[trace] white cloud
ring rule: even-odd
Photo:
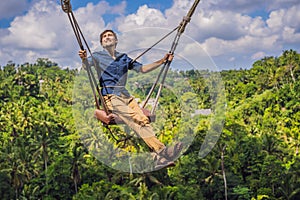
[[[78,65],[79,58],[77,54],[79,47],[76,42],[76,38],[73,32],[66,13],[61,10],[61,6],[54,1],[42,0],[32,6],[25,15],[15,17],[7,30],[1,30],[0,46],[1,44],[0,55],[1,65],[5,65],[7,61],[12,60],[17,63],[31,62],[35,62],[37,58],[43,57],[47,58],[64,66],[73,66]],[[74,14],[87,41],[92,48],[99,46],[99,33],[106,26],[102,17],[106,12],[124,12],[124,2],[116,7],[111,7],[105,2],[101,2],[96,5],[90,3],[85,7],[74,11]]]
[[[300,21],[295,19],[300,19],[300,12],[299,14],[300,5],[295,5],[297,6],[293,6],[287,9],[281,9],[274,11],[272,11],[268,20],[267,21],[268,24],[270,28],[274,29],[274,31],[278,31],[282,29],[285,25],[286,26],[297,29],[297,31],[300,31]]]
[[[224,5],[219,5],[220,1],[211,1],[210,8],[215,7],[207,10],[201,9],[194,19],[194,23],[198,25],[199,29],[193,31],[193,37],[197,39],[201,44],[202,47],[222,66],[228,60],[234,62],[240,60],[248,63],[249,67],[254,58],[263,54],[260,52],[269,52],[264,54],[278,55],[293,42],[299,47],[299,38],[300,24],[299,20],[294,20],[300,18],[299,12],[296,12],[300,9],[299,5],[289,7],[275,10],[271,12],[267,20],[265,20],[259,16],[253,17],[249,14],[242,14],[235,11],[247,10],[247,1],[229,1],[233,9],[223,10],[217,10]],[[236,4],[240,5],[244,4],[245,8],[240,7],[239,9],[235,8]],[[254,11],[251,7],[248,11]],[[261,6],[263,3],[257,3]],[[222,62],[219,61],[221,57]]]
[[[2,46],[6,49],[6,53],[3,53],[5,58],[1,60],[13,60],[16,62],[32,62],[36,60],[36,58],[30,56],[39,55],[42,57],[53,56],[47,54],[54,50],[59,48],[60,42],[65,41],[60,39],[60,34],[63,35],[66,30],[63,22],[67,22],[64,20],[62,20],[62,14],[58,5],[51,1],[47,1],[43,0],[35,4],[25,15],[16,17],[12,22],[5,35],[0,38],[1,47]]]
[[[297,34],[295,30],[295,29],[289,27],[285,27],[282,34],[284,41],[286,41],[288,43],[300,43],[300,35],[299,31]]]
[[[242,15],[238,13],[229,12],[213,11],[215,12],[209,11],[202,12],[196,13],[193,19],[192,23],[196,25],[193,36],[199,39],[206,39],[210,37],[214,37],[221,38],[227,40],[231,40],[236,39],[244,35],[249,31],[249,27],[252,22],[251,17]],[[197,35],[194,33],[197,32]]]
[[[236,60],[236,58],[235,57],[231,57],[227,60],[231,62],[232,62]]]
[[[280,39],[279,43],[285,46],[292,44],[295,46],[295,44],[299,46],[300,42],[300,37],[299,39],[300,31],[300,24],[299,20],[294,20],[300,18],[300,13],[298,12],[300,8],[300,5],[296,5],[286,9],[281,9],[274,11],[271,12],[269,18],[266,22],[272,34],[277,34]]]
[[[196,57],[203,53],[194,51],[197,46],[208,52],[219,66],[227,66],[242,63],[249,68],[253,60],[264,55],[279,55],[284,49],[288,49],[291,44],[299,50],[300,38],[300,21],[295,19],[300,19],[300,4],[298,0],[274,0],[269,6],[266,1],[256,0],[252,1],[242,0],[223,1],[219,0],[211,0],[207,1],[201,1],[185,31],[184,36],[191,37],[191,40],[180,39],[176,53],[184,57],[193,55]],[[66,15],[55,1],[41,0],[33,5],[25,14],[15,18],[8,29],[0,29],[0,59],[3,63],[13,59],[16,63],[33,62],[39,57],[46,57],[64,66],[75,66],[79,61],[77,54],[79,48]],[[174,0],[173,5],[164,12],[142,4],[136,12],[126,16],[126,1],[112,7],[106,1],[101,1],[97,4],[88,3],[86,7],[73,11],[86,38],[92,49],[99,47],[99,33],[106,28],[113,28],[117,30],[120,36],[119,49],[126,51],[133,51],[141,48],[145,49],[153,44],[159,39],[178,25],[191,7],[193,1],[187,0]],[[157,47],[163,51],[168,51],[173,40],[174,34]],[[119,15],[115,20],[105,24],[103,17],[109,14]],[[268,9],[271,13],[264,13],[263,17],[258,14]]]
[[[124,32],[122,31],[127,31],[133,29],[139,28],[141,27],[162,26],[164,25],[166,21],[163,14],[158,10],[156,9],[150,8],[149,9],[147,5],[144,5],[140,7],[135,14],[127,15],[129,16],[125,17],[118,27],[118,30]]]
[[[243,13],[247,13],[251,12],[264,8],[267,3],[267,1],[255,0],[250,1],[248,0],[232,0],[228,1],[218,0],[211,0],[209,1],[203,1],[204,6],[206,9],[213,10],[229,11],[234,12]]]
[[[248,30],[248,34],[253,35],[251,36],[262,37],[266,37],[270,35],[271,33],[271,32],[267,26],[265,21],[263,21],[261,17],[257,17],[253,19],[249,25]]]
[[[269,19],[266,21],[268,25],[269,28],[276,32],[280,30],[284,24],[283,23],[283,19],[285,14],[285,10],[281,9],[280,10],[271,12]]]
[[[300,1],[298,0],[272,0],[272,3],[268,3],[266,6],[267,10],[273,10],[282,9],[286,9],[291,7],[295,5],[298,5],[299,7]]]
[[[236,40],[231,41],[215,38],[211,38],[207,39],[203,44],[202,42],[202,47],[212,56],[216,56],[225,55],[231,53],[241,54],[245,55],[249,53],[251,54],[252,53],[261,50],[268,50],[276,48],[278,48],[277,43],[278,36],[274,35],[275,36],[261,37],[255,37],[247,35],[245,36],[240,38]]]
[[[266,56],[266,53],[261,51],[259,52],[258,52],[252,55],[251,58],[252,60],[256,60],[261,59]]]
[[[55,20],[58,20],[56,13],[57,13],[57,6],[52,3],[48,4],[45,0],[37,4],[31,9],[27,15],[15,18],[11,25],[8,29],[10,34],[6,36],[1,39],[1,43],[5,45],[16,45],[14,47],[28,49],[26,48],[46,49],[51,48],[57,37],[56,31],[60,28]]]

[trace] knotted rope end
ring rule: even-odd
[[[71,0],[61,0],[61,2],[62,10],[66,13],[70,13],[72,11],[72,7],[70,1]]]

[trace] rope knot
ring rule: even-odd
[[[190,23],[191,18],[192,17],[184,16],[183,19],[183,21],[188,23],[189,21]]]
[[[61,0],[61,2],[62,10],[66,13],[70,13],[72,10],[71,3],[70,5],[70,0]]]

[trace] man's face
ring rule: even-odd
[[[117,42],[117,41],[113,33],[111,32],[107,32],[103,34],[102,39],[102,46],[105,48],[113,46],[116,46]]]

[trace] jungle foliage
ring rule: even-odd
[[[286,50],[278,57],[269,57],[256,61],[250,69],[231,70],[215,72],[193,70],[185,71],[170,71],[169,79],[171,90],[165,90],[160,99],[160,104],[165,106],[166,121],[157,136],[165,142],[170,142],[172,138],[167,130],[194,129],[196,134],[192,143],[176,163],[175,167],[154,172],[137,174],[121,172],[108,167],[95,158],[82,143],[72,113],[74,81],[79,72],[77,70],[63,69],[47,59],[39,59],[33,64],[27,63],[18,66],[11,61],[0,69],[0,199],[146,199],[207,199],[211,200],[226,199],[288,199],[293,200],[300,199],[300,158],[299,153],[300,137],[300,54],[292,50]],[[216,107],[214,94],[209,85],[214,85],[217,74],[221,75],[225,88],[226,116],[222,133],[216,145],[205,157],[199,157],[199,151],[209,127],[210,116],[200,116],[198,125],[185,123],[183,127],[179,127],[178,108],[174,93],[181,91],[181,100],[185,102],[197,102],[197,106],[191,108],[196,110]],[[138,86],[137,76],[130,75],[128,84],[130,92],[143,99],[151,86],[146,84]],[[143,77],[143,80],[153,81],[150,75]],[[176,80],[180,78],[185,79],[185,85]],[[193,89],[186,90],[186,83]],[[131,87],[137,85],[136,89]]]

